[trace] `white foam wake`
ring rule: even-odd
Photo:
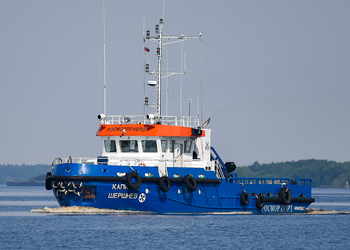
[[[321,209],[317,209],[309,208],[307,209],[306,210],[306,214],[325,214],[323,215],[332,214],[350,214],[350,211],[334,211],[336,210],[329,211]]]
[[[39,213],[58,214],[150,214],[151,212],[134,211],[126,210],[103,209],[101,209],[92,207],[88,207],[74,206],[66,207],[62,206],[62,207],[51,208],[49,207],[45,207],[42,209],[33,209],[29,211],[32,213]]]
[[[56,208],[45,207],[42,209],[33,209],[29,211],[32,213],[36,213],[59,214],[118,214],[122,215],[131,214],[152,214],[152,212],[136,211],[124,210],[104,209],[100,209],[92,207],[88,207],[74,206],[67,207],[61,206],[63,207],[54,207]],[[321,209],[314,209],[306,208],[306,214],[313,215],[317,215],[338,214],[350,214],[350,211],[329,211]],[[233,214],[248,215],[253,213],[251,212],[246,212],[240,211],[242,212],[221,212],[203,213],[206,214]]]

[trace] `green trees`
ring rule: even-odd
[[[18,165],[0,165],[0,184],[6,184],[6,182],[11,181],[26,181],[31,178],[34,177],[41,175],[46,175],[46,171],[47,172],[50,170],[51,166],[49,165],[24,165],[24,164],[20,166]]]
[[[310,160],[303,160],[286,162],[265,164],[260,164],[257,162],[249,166],[238,167],[235,171],[240,177],[284,177],[293,179],[304,178],[311,178],[313,181],[313,187],[328,187],[340,188],[344,186],[348,180],[350,183],[350,162],[339,163],[333,161],[309,159]]]

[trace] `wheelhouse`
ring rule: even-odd
[[[145,166],[157,166],[159,171],[159,176],[167,176],[167,167],[202,168],[209,170],[215,165],[211,162],[210,151],[210,139],[211,129],[192,128],[183,126],[177,126],[157,124],[156,125],[142,124],[114,124],[116,125],[101,124],[97,135],[102,139],[102,157],[105,159],[103,164],[114,165]]]

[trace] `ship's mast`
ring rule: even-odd
[[[162,17],[159,22],[160,23],[155,26],[155,30],[156,36],[150,36],[150,32],[148,29],[146,32],[146,37],[143,39],[148,39],[157,44],[158,44],[157,52],[158,62],[158,71],[149,71],[149,64],[145,64],[145,73],[152,74],[156,76],[158,80],[157,89],[157,104],[153,105],[146,103],[146,105],[153,107],[156,109],[155,117],[161,118],[161,84],[162,78],[168,77],[175,74],[184,74],[187,72],[162,72],[162,51],[163,45],[171,44],[173,43],[186,41],[189,38],[199,38],[201,41],[201,34],[198,36],[183,36],[185,35],[177,36],[171,36],[163,35],[163,25],[164,23]],[[163,44],[163,39],[167,39],[169,40],[173,39],[177,39],[177,41],[172,40],[172,41]]]
[[[163,23],[163,19],[160,19],[159,23],[160,25],[160,27],[158,27],[159,31],[158,29],[159,41],[157,50],[158,62],[158,83],[157,88],[158,92],[157,99],[157,111],[156,113],[158,117],[161,117],[161,82],[162,76],[161,78],[162,73],[161,71],[162,53],[162,35]],[[157,32],[157,25],[156,27],[156,32]]]

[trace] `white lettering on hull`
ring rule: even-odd
[[[138,193],[109,193],[108,196],[108,198],[113,199],[135,199],[139,198],[139,202],[142,203],[145,201],[146,197],[147,196],[143,193],[142,192],[138,198]],[[112,190],[129,190],[129,189],[126,184],[112,184]]]
[[[265,205],[263,209],[262,208],[263,212],[270,213],[292,213],[293,211],[293,206],[291,205]]]
[[[109,193],[108,198],[112,198],[117,199],[121,198],[122,199],[137,199],[138,195],[137,193]]]
[[[125,185],[127,184],[112,184],[112,190],[128,190],[127,186]]]

